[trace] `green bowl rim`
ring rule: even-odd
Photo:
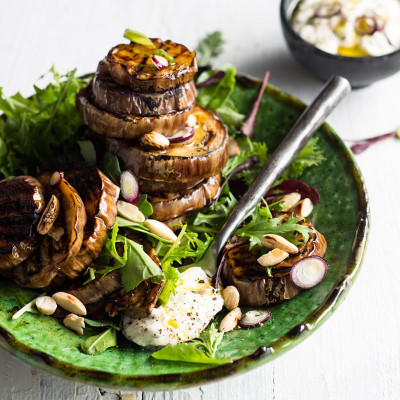
[[[55,375],[85,384],[124,390],[129,389],[145,391],[161,391],[182,389],[207,383],[215,382],[227,377],[248,371],[269,362],[301,342],[326,321],[344,299],[358,274],[365,254],[369,230],[370,211],[365,184],[358,166],[350,150],[328,124],[324,123],[321,128],[335,144],[353,168],[352,172],[357,184],[359,203],[359,213],[350,261],[345,272],[341,276],[336,285],[326,297],[324,303],[302,323],[298,325],[285,335],[267,347],[261,346],[254,353],[236,360],[231,363],[188,373],[142,376],[116,375],[98,370],[79,368],[58,360],[47,354],[25,345],[4,329],[0,327],[0,346],[21,360],[32,366]],[[293,96],[282,91],[268,84],[266,92],[290,100],[300,111],[306,108],[305,104]],[[246,87],[259,88],[261,84],[261,80],[245,75],[237,75],[238,84]]]

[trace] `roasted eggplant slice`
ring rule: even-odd
[[[35,228],[46,205],[45,200],[45,190],[41,183],[35,178],[28,176],[21,176],[16,178],[3,180],[0,183],[0,270],[7,270],[16,266],[33,255],[41,243],[42,239]]]
[[[191,182],[216,175],[222,170],[228,159],[228,137],[224,125],[207,110],[196,104],[193,113],[199,125],[195,130],[193,141],[189,144],[183,143],[179,145],[170,146],[164,151],[145,151],[138,143],[107,138],[104,140],[106,149],[119,157],[123,163],[124,169],[130,170],[140,179],[152,180],[156,182]]]
[[[117,208],[116,204],[119,196],[119,188],[115,185],[100,171],[95,167],[84,164],[75,164],[64,171],[64,176],[78,192],[83,201],[86,210],[87,220],[84,230],[83,242],[79,251],[75,257],[69,259],[63,266],[61,272],[72,280],[98,257],[108,237],[109,231],[114,224],[117,213]]]
[[[312,255],[323,256],[326,250],[326,242],[324,236],[320,233],[316,231],[310,234],[309,240],[305,244],[298,246],[300,252],[290,256],[281,263],[272,268],[272,277],[269,277],[266,268],[260,265],[256,260],[260,255],[249,252],[249,245],[248,241],[237,241],[233,244],[227,245],[228,253],[223,269],[223,280],[226,285],[234,285],[238,290],[240,294],[240,304],[253,306],[268,305],[273,305],[292,298],[297,295],[300,291],[291,281],[289,276],[291,266],[297,261],[305,257]],[[311,223],[307,222],[308,226],[312,227]]]
[[[144,179],[139,179],[139,184],[140,192],[150,194],[154,193],[167,192],[177,192],[193,188],[200,183],[204,181],[204,179],[185,182],[175,181],[177,182],[172,182],[156,181]]]
[[[193,188],[188,190],[175,193],[169,192],[149,196],[148,199],[152,205],[153,211],[152,218],[163,221],[176,218],[183,215],[210,205],[212,201],[218,193],[220,185],[220,176],[216,175],[200,183]]]
[[[54,195],[58,197],[60,201],[61,209],[58,217],[52,229],[44,240],[33,260],[28,261],[25,265],[18,266],[13,272],[13,277],[20,286],[25,286],[35,288],[44,288],[48,286],[67,262],[78,253],[82,244],[84,233],[84,227],[86,223],[86,211],[82,200],[74,188],[68,183],[66,179],[61,177],[56,185],[47,184],[48,191],[49,195]],[[45,174],[41,176],[41,181],[49,183],[49,175]],[[51,231],[61,232],[57,233]]]
[[[184,127],[187,119],[190,115],[191,107],[186,108],[182,110],[163,115],[143,117],[129,114],[115,114],[102,110],[94,105],[91,92],[93,87],[90,84],[79,92],[76,97],[76,108],[84,124],[98,134],[115,138],[126,139],[133,139],[151,131],[155,131],[166,136],[171,136]]]
[[[114,82],[108,72],[103,62],[100,62],[98,69],[93,82],[93,102],[99,108],[106,111],[117,114],[131,114],[141,116],[156,116],[184,110],[191,107],[195,101],[197,95],[197,91],[193,81],[164,92],[135,92],[119,85]]]
[[[117,45],[110,50],[104,61],[108,67],[110,73],[114,81],[135,91],[148,92],[163,92],[192,81],[197,69],[196,53],[188,50],[185,46],[173,42],[169,40],[163,42],[161,39],[151,39],[155,48],[149,48],[139,44],[134,43]],[[159,70],[152,61],[153,53],[160,49],[164,51],[175,60],[173,62],[169,61],[167,67]]]

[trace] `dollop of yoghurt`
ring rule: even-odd
[[[171,294],[170,300],[167,305],[154,308],[151,314],[145,318],[135,319],[125,315],[122,321],[122,331],[127,339],[141,346],[159,346],[174,345],[183,342],[189,341],[199,336],[213,318],[223,307],[223,299],[219,291],[213,291],[211,284],[211,280],[200,267],[192,267],[181,274],[182,284],[176,288],[175,296]]]
[[[379,56],[391,53],[400,48],[400,0],[301,0],[294,12],[291,22],[294,30],[306,41],[326,52],[351,57]]]

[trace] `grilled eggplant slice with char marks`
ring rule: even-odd
[[[212,201],[218,193],[220,185],[220,175],[211,177],[195,186],[194,188],[183,191],[177,193],[167,192],[149,196],[147,200],[152,204],[153,210],[152,218],[162,221],[176,218],[183,215],[210,205]]]
[[[323,257],[326,250],[326,241],[323,235],[317,231],[311,233],[308,241],[298,246],[299,252],[290,256],[286,259],[272,268],[272,278],[268,276],[266,268],[260,265],[256,260],[261,254],[254,254],[249,251],[249,242],[241,239],[234,238],[227,247],[228,253],[223,269],[223,280],[226,285],[234,285],[238,290],[240,294],[240,305],[247,305],[255,306],[266,305],[273,305],[292,298],[298,294],[301,290],[292,283],[289,276],[291,267],[298,261],[303,258],[313,255]],[[308,221],[300,222],[313,229],[312,224]]]
[[[151,39],[155,48],[149,48],[139,44],[134,43],[117,45],[110,50],[104,61],[108,68],[113,80],[119,84],[129,88],[135,91],[146,92],[161,92],[173,89],[188,82],[192,81],[197,70],[196,53],[187,49],[185,46],[173,42],[169,40],[163,41],[160,39]],[[160,70],[156,68],[152,60],[153,52],[159,49],[164,50],[175,62],[168,62],[168,67]]]
[[[114,224],[117,213],[117,202],[119,195],[119,188],[115,185],[100,171],[95,167],[84,164],[74,164],[72,168],[64,169],[64,173],[65,177],[77,191],[82,199],[86,210],[87,220],[84,230],[84,235],[81,247],[76,256],[68,260],[64,265],[60,272],[66,275],[68,278],[73,279],[97,258],[100,254],[108,237],[109,231]]]
[[[58,197],[60,201],[61,209],[60,213],[52,229],[62,229],[63,233],[59,240],[52,239],[50,236],[46,236],[34,260],[28,262],[24,265],[18,266],[13,272],[13,277],[20,286],[25,286],[35,288],[44,288],[48,286],[68,261],[77,254],[80,249],[82,244],[87,216],[83,202],[76,190],[69,184],[65,178],[61,177],[57,184],[53,186],[49,185],[49,174],[43,174],[40,179],[48,189],[49,195],[54,195]]]
[[[192,182],[219,174],[228,160],[228,136],[224,125],[209,111],[196,104],[193,113],[198,122],[198,126],[195,130],[193,141],[189,144],[183,143],[179,145],[170,146],[164,151],[145,151],[138,143],[118,140],[110,138],[104,138],[105,148],[119,157],[125,169],[130,170],[140,179],[152,180],[156,182]]]
[[[45,190],[41,183],[35,178],[28,176],[21,176],[11,179],[4,179],[0,183],[0,271],[6,271],[16,266],[32,256],[41,243],[42,239],[36,230],[36,226],[46,205],[45,198]]]
[[[81,89],[76,96],[76,108],[84,124],[98,134],[110,137],[124,139],[132,139],[137,138],[148,132],[155,131],[168,137],[173,135],[184,127],[187,119],[190,115],[191,107],[185,109],[162,115],[144,117],[130,114],[116,114],[105,111],[97,107],[93,104],[92,93],[92,85],[90,84],[85,88]]]
[[[191,107],[194,103],[197,95],[196,87],[193,81],[164,92],[135,92],[129,89],[116,84],[112,79],[104,62],[100,62],[98,69],[93,81],[93,102],[99,108],[112,113],[119,114],[131,114],[141,116],[155,116],[162,115],[184,110]]]

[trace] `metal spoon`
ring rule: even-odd
[[[277,148],[263,168],[258,176],[237,204],[233,211],[215,238],[201,260],[193,264],[200,267],[210,276],[214,275],[217,269],[217,260],[220,252],[235,230],[250,214],[259,202],[261,197],[267,193],[274,183],[291,163],[307,143],[312,136],[342,99],[350,92],[351,88],[349,83],[345,78],[337,76],[333,76],[325,85],[311,105],[305,110]]]

